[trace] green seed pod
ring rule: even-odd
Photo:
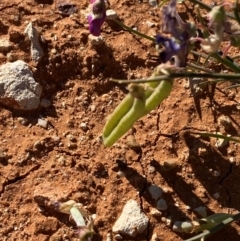
[[[129,93],[115,109],[111,115],[108,118],[103,130],[103,137],[108,137],[114,129],[118,124],[123,117],[123,116],[127,114],[129,110],[132,106],[134,102],[134,100],[133,96]]]
[[[127,132],[133,125],[136,121],[145,115],[145,102],[136,98],[134,98],[134,102],[130,110],[123,116],[121,120],[115,127],[109,135],[107,136],[103,134],[103,141],[104,145],[110,147]],[[107,124],[112,120],[110,118],[109,121],[106,125],[104,129],[108,128]]]
[[[112,114],[108,119],[104,127],[102,136],[104,145],[110,147],[129,130],[137,120],[147,114],[158,106],[170,93],[172,88],[173,80],[162,80],[148,83],[144,85],[138,84],[130,84],[128,87],[129,93],[124,99],[117,107]],[[163,75],[163,74],[167,75],[170,71],[175,70],[173,66],[164,64],[157,67],[154,72],[149,79],[159,76]]]
[[[157,107],[164,99],[168,97],[172,89],[173,84],[173,80],[162,80],[151,95],[147,98],[146,103],[145,109],[147,113],[148,113]]]

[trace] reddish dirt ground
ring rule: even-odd
[[[208,215],[219,212],[236,213],[240,208],[240,198],[239,179],[240,173],[239,144],[232,142],[220,149],[215,146],[216,140],[192,135],[188,131],[203,131],[214,132],[220,130],[217,119],[222,115],[230,117],[232,126],[227,134],[236,135],[240,132],[240,95],[237,89],[223,91],[223,87],[230,84],[219,85],[213,90],[210,85],[208,92],[193,100],[187,79],[176,80],[170,96],[155,110],[135,124],[133,129],[111,148],[105,148],[99,139],[107,117],[124,97],[127,91],[125,87],[108,81],[111,77],[122,79],[148,77],[158,62],[150,58],[150,54],[156,54],[155,47],[151,42],[123,30],[115,23],[105,22],[101,31],[105,41],[101,46],[92,46],[88,38],[89,33],[85,14],[90,3],[86,0],[71,2],[76,4],[78,12],[71,17],[56,13],[55,1],[47,0],[0,0],[0,38],[11,38],[12,49],[7,53],[0,53],[0,65],[8,62],[9,53],[16,59],[20,59],[28,63],[34,73],[34,77],[43,87],[42,97],[51,101],[51,106],[47,108],[39,107],[36,111],[25,112],[13,110],[0,106],[0,240],[32,240],[36,241],[77,240],[74,234],[75,225],[68,215],[60,214],[41,205],[38,197],[44,196],[62,201],[72,199],[83,204],[90,213],[98,215],[94,222],[95,232],[93,240],[105,240],[126,202],[130,199],[137,200],[150,221],[146,233],[138,236],[133,240],[151,240],[153,233],[157,234],[158,240],[171,241],[183,240],[194,235],[174,233],[164,218],[171,218],[172,222],[200,217],[193,209],[200,206],[206,206]],[[147,1],[125,1],[109,0],[110,7],[116,11],[125,24],[151,36],[160,31],[161,15],[160,9],[152,8]],[[24,36],[24,29],[31,20],[45,39],[44,58],[37,66],[31,61],[29,40]],[[156,207],[156,203],[148,193],[148,188],[152,183],[165,189],[163,196],[169,208],[156,218],[151,213],[151,209]],[[240,239],[240,230],[239,223],[234,223],[213,236],[208,240],[217,241],[234,241]],[[136,140],[141,146],[141,152],[135,152],[126,145],[126,136],[134,135]],[[47,119],[49,124],[47,129],[37,126],[39,116]],[[179,5],[179,13],[183,17],[191,14],[184,5]],[[167,171],[164,162],[171,160],[177,165],[173,170]],[[232,49],[230,55],[238,54],[238,50]],[[213,197],[217,192],[221,196],[217,199]],[[86,123],[87,128],[81,128],[81,123]],[[146,21],[154,23],[150,28]],[[57,53],[50,52],[56,48]]]

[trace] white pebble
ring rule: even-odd
[[[114,239],[121,240],[124,238],[119,234],[116,234],[114,237],[116,238]]]
[[[80,128],[83,130],[87,130],[87,124],[85,122],[81,122],[83,123],[80,123]]]
[[[155,171],[155,167],[153,166],[149,166],[148,168],[148,172],[149,174],[153,174]]]
[[[156,233],[153,233],[152,238],[151,236],[151,241],[158,241],[159,239]]]
[[[150,214],[155,217],[160,217],[162,214],[158,209],[154,208],[153,207],[150,211]]]
[[[110,9],[106,11],[106,16],[107,20],[111,20],[119,18],[118,17],[117,13],[115,11],[111,9]]]
[[[104,38],[101,36],[99,36],[97,37],[90,34],[88,38],[89,38],[91,44],[97,46],[97,45],[101,45],[104,41]]]
[[[39,119],[38,120],[38,125],[46,129],[47,129],[48,123],[48,121],[47,120]]]

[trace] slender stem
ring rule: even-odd
[[[240,142],[240,140],[236,138],[230,137],[225,135],[217,134],[201,132],[191,132],[192,134],[201,135],[199,136],[211,137],[218,138],[230,141],[239,142]]]
[[[219,54],[215,53],[211,55],[213,56],[211,57],[213,57],[219,62],[230,68],[231,70],[237,73],[240,73],[240,66],[236,65],[238,64],[233,63],[227,59],[226,58],[222,58]]]
[[[204,71],[205,72],[210,73],[213,71],[210,71],[210,70],[203,67],[195,64],[187,63],[187,67],[188,67],[194,70]]]
[[[211,8],[210,6],[206,4],[201,1],[197,0],[188,0],[192,3],[198,5],[202,8],[206,10],[211,11],[212,10],[212,6]],[[230,18],[235,20],[236,19],[234,15],[229,13],[226,13],[226,17],[227,16]]]
[[[202,240],[200,239],[205,238],[219,231],[227,225],[231,224],[232,222],[237,220],[240,219],[240,213],[236,213],[238,214],[231,216],[233,217],[228,218],[217,225],[213,228],[209,230],[207,230],[200,234],[186,240],[184,241],[193,241]]]
[[[155,38],[149,36],[139,32],[127,26],[121,22],[116,19],[113,19],[113,21],[123,28],[129,31],[130,32],[135,34],[139,36],[147,39],[153,42],[156,42]]]
[[[232,85],[228,87],[225,88],[224,91],[227,90],[234,88],[236,88],[240,87],[240,84],[235,84],[237,85]]]
[[[228,74],[210,73],[199,73],[187,72],[183,72],[179,73],[178,72],[174,73],[169,73],[168,75],[164,75],[156,77],[149,79],[141,79],[129,80],[125,80],[111,79],[110,81],[119,83],[120,84],[139,83],[154,82],[168,79],[177,78],[211,78],[224,79],[238,83],[240,83],[240,74]]]

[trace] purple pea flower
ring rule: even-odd
[[[181,36],[182,40],[183,41],[178,41],[173,38],[169,38],[161,35],[157,35],[156,37],[156,41],[158,45],[161,45],[166,49],[162,51],[159,56],[161,61],[164,63],[165,63],[171,60],[173,56],[174,57],[177,57],[177,59],[175,59],[175,65],[177,65],[179,67],[184,67],[186,66],[187,50],[188,49],[187,42],[187,34],[186,36],[184,35]]]
[[[92,8],[92,12],[88,15],[87,19],[88,19],[90,33],[95,36],[99,36],[101,32],[101,27],[103,24],[106,18],[106,10],[105,1],[103,0],[91,0]]]
[[[171,34],[171,38],[160,35],[156,36],[156,41],[158,45],[161,45],[166,48],[160,54],[160,59],[164,64],[173,58],[171,57],[175,57],[175,65],[179,67],[185,67],[187,59],[188,51],[188,44],[191,37],[195,35],[196,30],[195,25],[191,23],[187,23],[183,22],[176,9],[177,5],[177,0],[170,0],[168,5],[162,8],[162,29],[163,33]]]

